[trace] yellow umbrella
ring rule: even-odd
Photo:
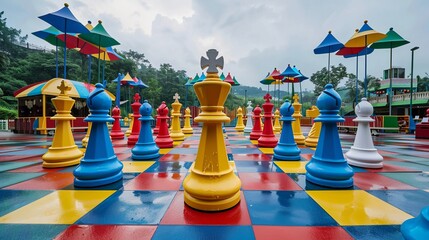
[[[352,36],[350,40],[345,43],[345,47],[350,47],[348,48],[357,47],[365,47],[365,48],[370,44],[384,38],[386,35],[382,33],[378,32],[374,30],[367,24],[368,20],[365,20],[363,25],[359,31]],[[364,90],[364,96],[367,97],[367,55],[365,51],[365,69]]]

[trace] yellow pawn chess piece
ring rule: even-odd
[[[66,86],[64,80],[62,80],[61,85],[57,87],[60,91],[60,94],[51,100],[56,110],[56,115],[50,119],[57,121],[56,122],[55,134],[51,146],[46,153],[42,156],[43,162],[42,166],[46,168],[52,168],[65,167],[79,164],[80,160],[83,156],[83,152],[79,150],[75,143],[71,129],[71,123],[70,121],[76,119],[70,113],[75,101],[64,92],[72,90],[70,86]]]
[[[185,114],[184,127],[182,128],[182,132],[185,134],[193,134],[193,128],[191,127],[190,120],[191,116],[189,107],[188,106],[185,110]]]
[[[302,116],[301,111],[302,104],[299,103],[299,99],[298,94],[294,94],[294,98],[293,96],[294,101],[293,104],[294,112],[292,116],[295,120],[296,121],[292,121],[292,128],[294,136],[294,141],[295,139],[296,144],[300,145],[304,145],[305,143],[305,138],[302,132],[301,127],[300,121]]]
[[[92,125],[92,122],[88,122],[88,128],[86,133],[84,137],[81,141],[82,143],[82,147],[85,148],[87,147],[85,146],[87,146],[90,134]]]
[[[276,109],[275,113],[274,114],[274,125],[273,129],[275,134],[280,134],[280,132],[282,128],[280,124],[279,118],[280,120],[280,114],[279,109]]]
[[[237,122],[235,128],[237,132],[244,132],[245,124],[244,126],[243,117],[242,109],[240,106],[237,110]]]
[[[317,147],[317,145],[321,129],[322,123],[320,122],[314,122],[308,136],[305,141],[305,145],[309,147]],[[315,106],[313,105],[310,109],[306,110],[306,117],[310,117],[314,119],[314,118],[318,117],[320,113],[319,109]]]
[[[201,65],[204,70],[208,65],[207,75],[206,79],[193,85],[195,92],[201,104],[202,113],[193,120],[203,123],[201,136],[196,159],[183,183],[185,203],[191,207],[199,210],[208,211],[221,211],[231,208],[239,203],[241,182],[228,162],[226,147],[222,132],[222,123],[231,121],[223,112],[224,106],[223,106],[231,88],[230,84],[221,80],[218,76],[216,67],[223,68],[223,57],[216,59],[218,52],[214,49],[210,49],[207,53],[209,59],[201,57]]]
[[[133,114],[131,113],[128,114],[129,123],[129,127],[126,131],[125,133],[126,137],[129,137],[131,134],[133,126],[133,121],[134,123]]]
[[[182,104],[177,100],[181,98],[180,97],[177,92],[173,98],[175,101],[176,102],[172,103],[172,108],[174,112],[172,114],[172,119],[170,136],[173,140],[174,141],[183,141],[185,136],[184,135],[180,126],[180,123],[181,111],[180,111]]]

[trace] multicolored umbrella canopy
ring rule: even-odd
[[[97,46],[82,39],[78,37],[80,35],[78,34],[66,34],[62,33],[57,36],[57,38],[61,40],[63,42],[65,42],[66,47],[69,49],[75,49],[82,53],[83,54],[91,54],[98,53],[99,49],[98,46]]]
[[[105,51],[102,52],[100,56],[103,61],[114,61],[121,60],[124,58],[117,53],[116,53],[112,47],[107,47],[106,46]],[[96,58],[98,58],[99,57],[97,53],[91,55]]]
[[[219,77],[222,81],[225,79],[225,76],[223,72],[222,73]]]
[[[389,115],[391,115],[391,98],[393,94],[391,94],[390,93],[392,93],[392,49],[398,47],[411,43],[400,36],[400,35],[393,30],[393,28],[390,28],[388,32],[386,33],[386,37],[373,43],[370,47],[376,49],[390,49],[390,72],[389,77],[390,81],[389,86],[389,98],[390,98],[389,105]]]
[[[140,89],[144,89],[149,87],[149,86],[145,84],[142,80],[137,78],[138,77],[134,77],[134,79],[133,77],[134,83],[130,83],[131,86],[136,87]]]
[[[298,76],[299,74],[299,72],[298,71],[294,71],[294,70],[290,65],[289,63],[287,67],[280,75],[280,76],[288,78]]]
[[[197,82],[201,82],[205,80],[206,78],[206,76],[203,71],[202,73],[198,80],[197,81]]]
[[[299,83],[304,80],[308,79],[309,78],[305,76],[300,73],[300,72],[295,66],[291,67],[290,68],[290,64],[288,64],[288,66],[282,74],[285,78],[284,78],[283,82],[292,83],[292,97],[294,94],[294,83]]]
[[[260,84],[267,85],[267,93],[269,93],[269,87],[272,83],[276,81],[271,75],[269,71],[267,75],[267,76],[259,82],[262,83]]]
[[[193,85],[192,82],[193,79],[192,78],[188,78],[187,82],[185,84],[186,87],[192,86]]]
[[[62,80],[64,80],[66,85],[72,86],[71,90],[66,93],[71,97],[76,98],[86,98],[89,96],[90,92],[94,90],[95,86],[87,83],[81,82],[60,78],[54,78],[48,81],[40,82],[25,87],[20,89],[13,94],[16,98],[32,96],[41,95],[50,95],[57,96],[60,94],[60,90],[57,88],[61,83]],[[115,96],[106,90],[112,101],[115,100]]]
[[[232,87],[234,84],[234,82],[232,78],[230,73],[229,72],[223,81],[229,83]]]
[[[121,79],[120,83],[121,81],[121,85],[132,85],[130,84],[135,82],[134,81],[132,77],[131,77],[129,73],[128,73]]]
[[[100,61],[101,47],[108,47],[113,46],[121,44],[120,43],[110,36],[105,29],[102,24],[102,20],[99,20],[98,23],[90,32],[81,34],[80,33],[79,38],[80,38],[94,44],[98,46],[99,59],[98,64],[98,82],[100,82]]]
[[[363,25],[357,33],[356,33],[346,42],[345,47],[365,47],[365,48],[370,44],[379,40],[385,37],[385,34],[380,33],[374,30],[368,25],[368,21],[366,20],[365,20]],[[364,96],[367,97],[367,54],[365,54],[365,69],[364,90]]]
[[[70,33],[86,33],[90,31],[79,22],[69,9],[67,3],[65,3],[63,8],[55,12],[38,17],[53,26],[57,29],[65,34]],[[66,80],[66,46],[64,42],[64,72],[63,76]]]
[[[60,46],[64,45],[64,43],[58,40],[57,35],[62,34],[62,32],[52,26],[51,26],[44,30],[33,32],[32,34],[42,39],[55,46],[56,60],[56,78],[58,78],[58,46]]]
[[[195,76],[193,79],[193,80],[190,81],[190,84],[193,85],[198,82],[199,78],[200,78],[197,72]]]
[[[233,77],[234,85],[231,86],[240,86],[240,85],[236,79],[235,76]]]
[[[328,53],[328,64],[327,68],[328,74],[328,79],[330,75],[330,53],[335,52],[345,46],[340,42],[333,36],[331,31],[329,31],[327,36],[325,38],[313,51],[315,54],[324,54]]]

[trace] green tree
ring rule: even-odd
[[[334,66],[331,66],[331,70],[329,73],[329,78],[328,76],[328,72],[326,68],[325,67],[315,73],[311,76],[310,80],[314,85],[315,83],[315,92],[314,90],[315,95],[319,95],[323,90],[326,84],[331,83],[335,89],[343,78],[347,77],[347,70],[345,66],[340,63],[338,67]]]
[[[417,92],[425,92],[429,91],[429,77],[427,76],[423,77],[423,78],[418,75],[417,76]]]

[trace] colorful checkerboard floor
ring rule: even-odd
[[[371,169],[355,168],[354,187],[346,190],[325,189],[305,181],[305,165],[311,158],[315,150],[302,146],[302,161],[286,162],[272,161],[272,149],[260,149],[245,135],[235,132],[233,128],[227,128],[226,145],[230,162],[242,182],[241,201],[238,205],[226,211],[211,213],[197,211],[184,204],[182,182],[196,157],[201,129],[174,148],[161,150],[162,156],[158,161],[133,161],[125,140],[113,141],[116,155],[124,164],[124,177],[122,181],[95,189],[80,189],[73,186],[73,167],[43,170],[41,157],[50,145],[53,137],[0,132],[0,239],[187,239],[283,239],[401,239],[400,226],[403,221],[418,215],[424,206],[429,206],[429,140],[417,140],[412,135],[396,134],[383,134],[374,138],[374,144],[384,158],[385,166],[381,169]],[[354,135],[340,134],[343,150],[347,151],[353,143]],[[77,145],[84,136],[76,133],[75,137]]]

